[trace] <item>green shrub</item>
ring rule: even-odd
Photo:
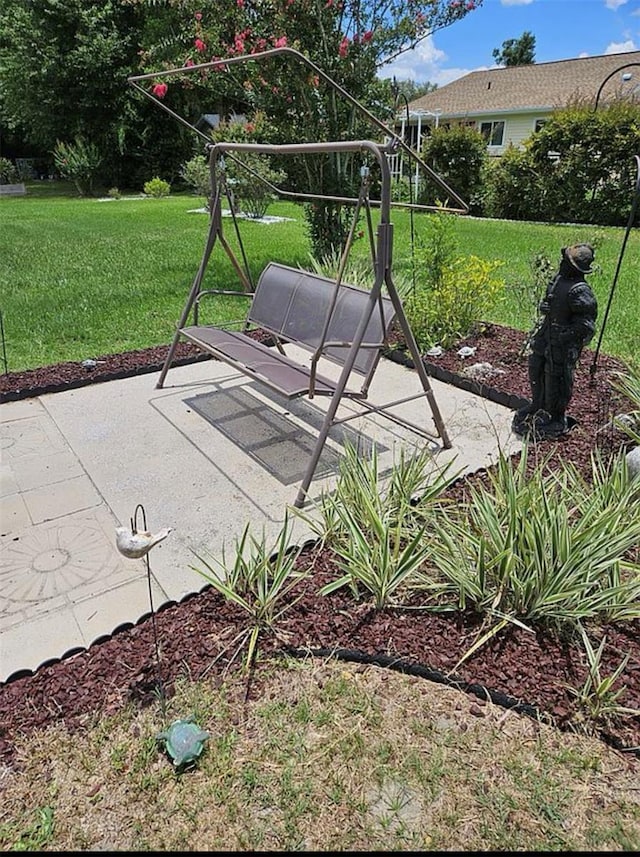
[[[424,233],[425,237],[419,237],[416,242],[415,257],[420,270],[420,282],[423,288],[430,289],[440,287],[443,283],[446,269],[456,257],[458,246],[458,242],[455,232],[456,221],[454,216],[442,211],[433,214],[427,215],[425,219],[426,228]]]
[[[591,619],[600,622],[632,620],[640,616],[640,567],[631,557],[640,537],[640,519],[634,514],[640,495],[640,485],[629,482],[624,454],[607,463],[594,454],[591,483],[569,464],[550,470],[546,459],[529,469],[525,447],[518,463],[502,455],[494,472],[489,473],[489,485],[472,486],[470,500],[443,516],[432,547],[432,569],[415,585],[431,594],[434,605],[444,609],[473,609],[494,620],[541,623],[548,627],[576,628],[578,623]]]
[[[162,198],[168,196],[170,192],[170,187],[169,183],[157,177],[155,177],[145,183],[143,188],[145,195],[155,198]]]
[[[422,158],[470,207],[471,213],[478,213],[480,209],[483,167],[488,157],[486,141],[480,132],[474,128],[457,125],[450,128],[442,127],[433,130],[424,143],[422,149]],[[424,188],[421,194],[421,201],[434,205],[438,200],[444,204],[443,191],[430,181]]]
[[[108,196],[110,199],[114,199],[116,200],[120,199],[122,195],[120,190],[117,187],[113,187],[108,190]]]
[[[233,191],[236,204],[240,211],[251,218],[258,219],[264,216],[269,206],[278,197],[269,189],[269,184],[276,186],[282,183],[286,178],[285,173],[272,168],[268,156],[242,153],[242,162],[245,168],[233,163]]]
[[[81,137],[76,137],[72,143],[57,141],[53,152],[54,162],[57,170],[63,177],[72,181],[80,196],[92,195],[95,181],[102,159],[100,152],[97,146],[86,141]]]
[[[268,185],[280,186],[286,178],[285,172],[275,168],[271,157],[265,154],[232,153],[234,157],[225,159],[225,174],[232,192],[232,207],[252,218],[258,219],[264,216],[269,206],[277,197]],[[268,141],[273,133],[273,129],[263,112],[257,112],[249,122],[241,121],[222,122],[211,135],[214,141],[231,141],[241,143],[263,142]]]
[[[483,172],[484,184],[484,213],[490,217],[520,220],[541,220],[540,212],[544,193],[543,183],[534,166],[530,153],[526,148],[522,150],[509,146],[501,157],[493,159],[487,163]]]
[[[437,344],[445,349],[479,329],[489,316],[492,308],[504,289],[504,280],[494,276],[494,272],[504,264],[500,261],[488,261],[475,256],[458,257],[445,271],[441,285],[432,289],[414,289],[405,302],[405,311],[419,348],[427,349]]]
[[[0,184],[16,184],[19,180],[18,170],[12,161],[4,157],[0,157]]]
[[[183,164],[180,169],[180,175],[189,187],[193,189],[194,193],[199,196],[204,197],[207,208],[211,191],[211,185],[209,165],[207,158],[203,155],[196,155]]]
[[[447,348],[476,330],[490,315],[491,310],[504,291],[504,280],[494,274],[503,263],[499,261],[487,261],[475,256],[457,256],[457,241],[454,234],[455,217],[441,211],[428,216],[427,237],[418,243],[416,250],[416,270],[419,276],[412,290],[403,290],[404,309],[418,346],[422,351],[436,345]]]
[[[640,149],[640,104],[621,100],[594,111],[590,103],[575,103],[553,113],[541,128],[524,141],[522,149],[508,148],[503,155],[490,163],[484,173],[485,212],[488,216],[559,223],[596,223],[602,225],[625,225],[628,219],[637,172],[637,165],[631,155]]]
[[[594,112],[590,104],[576,104],[555,112],[540,131],[530,137],[529,150],[534,169],[540,173],[546,191],[540,219],[557,222],[597,223],[601,225],[625,225],[628,219],[637,172],[637,165],[632,155],[640,150],[640,104],[623,101],[617,101]],[[558,151],[559,157],[555,163],[548,158],[549,151]]]
[[[398,202],[407,203],[414,202],[411,183],[409,177],[405,176],[402,176],[392,182],[391,187],[391,198],[393,202]]]

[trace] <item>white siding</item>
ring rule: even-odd
[[[488,146],[488,154],[496,156],[503,154],[509,145],[520,147],[525,139],[534,132],[536,120],[546,118],[550,113],[541,112],[535,114],[531,113],[510,115],[506,114],[484,115],[477,119],[477,127],[479,131],[482,123],[504,121],[505,125],[504,137],[502,146]]]

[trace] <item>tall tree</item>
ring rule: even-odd
[[[491,54],[499,65],[510,66],[529,65],[535,63],[535,37],[530,31],[526,31],[517,39],[511,39],[503,41],[501,49],[495,48]]]
[[[114,183],[129,176],[136,161],[142,164],[139,180],[150,178],[173,160],[177,151],[190,152],[192,147],[190,136],[180,128],[169,128],[163,136],[159,113],[151,104],[141,110],[126,79],[138,70],[140,44],[147,29],[158,38],[169,35],[180,17],[174,9],[149,9],[136,3],[124,3],[119,0],[0,0],[0,125],[12,134],[13,138],[44,154],[52,152],[57,140],[68,142],[80,136],[100,148],[105,173],[102,180]],[[128,153],[135,153],[130,163]]]
[[[451,25],[482,5],[482,0],[410,0],[389,4],[387,0],[240,0],[222,5],[216,0],[166,0],[185,13],[183,31],[171,44],[164,40],[150,41],[142,57],[143,70],[151,72],[262,52],[275,47],[290,47],[297,50],[378,118],[390,118],[393,111],[389,82],[377,78],[383,66],[437,31]],[[354,139],[371,136],[374,129],[348,99],[343,98],[310,67],[292,64],[291,56],[278,55],[255,62],[251,61],[171,78],[159,78],[160,89],[150,78],[149,85],[171,110],[184,104],[185,88],[191,94],[199,86],[212,104],[244,104],[248,110],[268,117],[272,142]],[[295,190],[339,196],[353,192],[360,173],[352,158],[336,157],[301,166],[279,165],[288,170],[290,183]],[[315,255],[325,255],[341,244],[347,229],[343,208],[338,202],[309,206],[307,213]],[[262,121],[261,132],[268,130]]]
[[[133,67],[136,55],[134,11],[110,0],[100,3],[84,3],[80,0],[66,2],[1,0],[0,65],[0,108],[3,121],[9,128],[19,129],[32,144],[50,150],[58,137],[70,139],[79,134],[97,138],[111,135],[111,126],[125,99],[126,68]]]
[[[439,85],[429,82],[418,83],[410,79],[408,80],[396,81],[395,77],[391,83],[392,91],[397,87],[397,91],[403,95],[409,102],[413,101],[426,94],[435,91]]]

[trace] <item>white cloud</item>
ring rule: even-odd
[[[610,43],[605,50],[605,54],[612,54],[637,51],[637,48],[633,40],[629,39],[624,42],[620,43]]]
[[[447,54],[435,46],[433,39],[430,35],[420,43],[414,50],[404,53],[395,60],[379,69],[378,76],[382,78],[390,78],[394,76],[400,81],[409,80],[419,84],[428,82],[442,86],[466,75],[471,71],[480,69],[458,68],[442,68],[442,64],[447,60]],[[483,69],[488,67],[482,65]]]
[[[530,5],[535,0],[501,0],[501,5],[506,6],[517,6]],[[617,0],[617,2],[626,2],[626,0]],[[608,2],[616,2],[616,0],[608,0]]]
[[[626,4],[629,0],[605,0],[605,6],[609,9],[615,11],[622,6]]]

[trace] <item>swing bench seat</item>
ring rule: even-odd
[[[207,325],[197,325],[181,328],[178,332],[204,351],[234,367],[288,399],[316,395],[333,396],[337,382],[316,372],[317,361],[322,357],[344,367],[363,316],[371,307],[370,292],[319,275],[272,262],[263,271],[256,286],[242,331]],[[366,398],[369,383],[381,355],[383,346],[395,315],[395,310],[390,299],[383,297],[377,299],[353,362],[352,370],[366,379],[359,390],[344,388],[343,397]],[[283,346],[290,343],[300,346],[313,355],[309,367],[287,354]],[[266,345],[249,335],[252,330],[263,330],[275,339],[276,346]]]

